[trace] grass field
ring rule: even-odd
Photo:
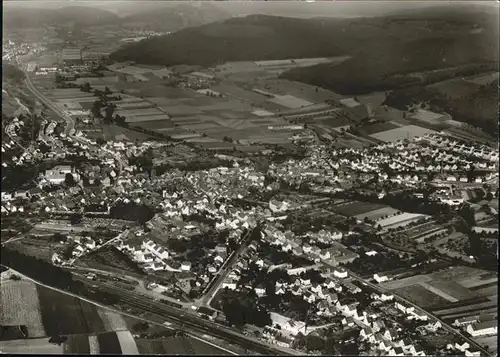
[[[399,140],[407,139],[412,139],[418,136],[423,136],[428,133],[434,133],[435,131],[418,126],[414,125],[408,125],[401,127],[392,129],[384,131],[374,134],[370,135],[372,137],[379,140],[386,142],[393,142]]]
[[[462,286],[454,281],[439,279],[432,279],[432,281],[429,281],[428,284],[443,292],[444,294],[452,296],[455,300],[463,300],[473,298],[479,296],[472,291]]]
[[[6,354],[24,354],[31,355],[54,354],[61,354],[65,353],[63,345],[59,346],[48,342],[48,338],[40,338],[36,339],[15,340],[9,341],[0,341],[0,349],[1,353]]]
[[[45,331],[42,317],[40,311],[40,303],[37,294],[37,289],[34,283],[25,280],[17,281],[8,280],[1,283],[0,312],[0,325],[7,326],[12,325],[16,326],[21,325],[25,325],[28,330],[28,337],[35,338],[45,336]]]
[[[48,336],[75,334],[83,334],[105,332],[105,327],[100,317],[96,307],[75,297],[59,293],[59,292],[42,287],[37,286],[38,296],[39,296],[43,326]]]
[[[413,221],[423,218],[426,215],[411,213],[403,212],[403,213],[399,215],[393,216],[377,221],[377,224],[381,225],[381,227],[386,228],[393,228],[406,225]]]
[[[495,336],[478,337],[474,339],[476,342],[483,346],[488,346],[490,352],[494,353],[495,354],[498,350],[498,335],[493,335]]]
[[[423,308],[438,304],[446,303],[448,301],[442,297],[430,291],[426,288],[419,284],[411,285],[399,288],[393,290],[394,293],[403,297],[414,303],[419,306],[423,307]]]
[[[368,214],[373,211],[383,208],[387,207],[387,206],[380,204],[367,203],[367,202],[354,201],[352,202],[344,203],[331,207],[331,210],[337,213],[347,216],[354,216],[359,219],[364,219],[364,214]]]
[[[372,210],[372,211],[365,212],[356,216],[357,219],[363,219],[366,217],[371,220],[376,221],[380,219],[381,217],[385,216],[389,216],[399,211],[389,206],[385,206],[385,207]]]

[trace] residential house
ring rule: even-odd
[[[425,325],[425,327],[428,331],[432,332],[436,332],[438,329],[442,328],[442,325],[440,321],[437,321],[433,322],[428,323],[430,324]]]
[[[316,296],[312,293],[309,291],[308,291],[303,294],[303,299],[308,302],[311,303],[315,302],[316,298]]]
[[[227,288],[231,290],[236,290],[237,286],[237,284],[233,282],[224,282],[222,285],[222,289]]]
[[[190,271],[191,269],[191,262],[187,261],[183,261],[185,262],[182,262],[181,266],[181,270],[186,271]]]
[[[455,320],[453,324],[454,326],[459,327],[469,325],[478,321],[478,317],[476,316],[468,316],[470,317],[465,317],[458,319]]]
[[[266,289],[262,286],[260,285],[256,287],[255,288],[254,290],[256,294],[260,297],[264,296],[266,292]]]
[[[338,300],[338,295],[332,292],[328,292],[325,296],[326,300],[330,303],[336,303]]]
[[[367,339],[374,334],[374,331],[369,327],[364,327],[360,332],[360,338],[364,340]]]
[[[466,350],[465,352],[465,356],[468,357],[477,357],[481,356],[481,355],[480,351],[474,351]]]
[[[317,294],[320,294],[322,291],[322,286],[320,284],[314,283],[311,288],[311,291]]]
[[[490,335],[497,334],[498,325],[498,321],[496,320],[490,320],[488,321],[480,322],[472,324],[467,326],[467,332],[473,337]]]
[[[323,249],[320,251],[319,258],[323,260],[327,260],[331,258],[331,255],[330,250],[326,249]]]
[[[383,334],[383,337],[390,341],[397,339],[398,335],[397,331],[393,328],[389,328],[388,330],[387,328]]]
[[[280,286],[280,287],[276,289],[275,294],[277,295],[281,295],[285,294],[286,291],[285,290],[283,286]]]
[[[392,348],[392,343],[391,345],[390,341],[387,341],[383,339],[379,342],[378,347],[378,349],[384,351],[389,352]]]
[[[333,275],[338,278],[346,278],[348,277],[348,273],[347,272],[344,268],[340,267],[338,267],[334,269],[334,271]]]
[[[342,324],[343,326],[352,327],[355,325],[355,321],[354,321],[353,317],[349,316],[348,317],[344,317],[342,320]]]
[[[390,280],[390,277],[387,275],[377,273],[373,275],[374,280],[378,283],[380,283],[385,282]]]
[[[293,295],[298,296],[302,295],[302,288],[299,286],[296,285],[292,287],[291,292]]]
[[[394,347],[396,348],[392,348],[388,351],[388,355],[391,356],[405,356],[405,354],[402,348],[400,347]],[[378,347],[381,349],[384,349],[382,348]]]
[[[470,344],[467,342],[465,341],[461,343],[456,342],[454,346],[455,349],[460,351],[463,352],[464,352],[470,348]]]
[[[398,302],[397,303],[396,301],[394,306],[399,310],[406,314],[407,310],[406,306],[405,306]]]

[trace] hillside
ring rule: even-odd
[[[148,10],[123,17],[119,22],[123,27],[139,27],[159,31],[176,31],[184,28],[202,25],[230,18],[230,14],[215,6],[209,3],[199,3],[195,4],[177,4],[169,6],[165,4],[166,7],[158,8],[152,10]]]
[[[342,54],[343,50],[336,45],[332,46],[331,33],[340,30],[337,20],[328,19],[324,20],[309,20],[260,15],[252,15],[241,18],[235,18],[194,28],[185,29],[169,35],[152,38],[125,47],[112,54],[112,58],[119,61],[130,60],[143,63],[173,65],[182,64],[209,65],[227,61],[277,59],[295,57],[310,57]],[[309,41],[313,37],[317,41]]]
[[[4,29],[13,29],[36,28],[43,26],[49,25],[70,23],[84,26],[88,26],[111,23],[119,20],[119,17],[110,11],[84,6],[69,6],[56,9],[19,8],[4,5],[3,25]]]
[[[286,75],[290,78],[330,87],[329,77],[346,81],[354,72],[361,78],[377,77],[382,71],[414,71],[476,61],[494,61],[498,56],[498,49],[492,33],[498,32],[491,15],[486,14],[482,11],[471,12],[469,8],[461,8],[447,13],[424,11],[407,15],[394,15],[386,17],[347,19],[321,18],[311,19],[300,19],[261,15],[252,15],[179,31],[173,34],[145,40],[125,47],[112,54],[112,58],[119,61],[130,60],[143,63],[172,65],[179,64],[208,65],[225,61],[274,59],[350,55],[353,59],[344,63],[342,70],[332,66],[323,66],[293,71]]]

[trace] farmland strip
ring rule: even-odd
[[[467,299],[459,301],[455,303],[442,304],[432,307],[432,306],[427,309],[430,311],[435,312],[441,310],[451,309],[452,308],[465,306],[469,306],[473,304],[489,301],[489,299],[485,297],[475,297],[473,298]]]
[[[108,333],[104,333],[97,335],[97,337],[99,344],[100,354],[121,354],[122,352],[118,338],[115,332],[106,332]]]

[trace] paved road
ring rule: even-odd
[[[208,306],[218,290],[221,285],[226,278],[230,271],[232,267],[235,263],[238,257],[246,250],[248,241],[255,228],[252,230],[247,232],[247,234],[241,240],[241,244],[238,250],[232,253],[232,254],[224,263],[219,271],[218,277],[213,279],[216,279],[211,282],[206,290],[202,299],[197,300],[197,302],[204,306]]]
[[[477,348],[483,354],[487,356],[491,356],[491,354],[475,341],[460,331],[454,328],[442,320],[437,316],[432,313],[427,311],[410,301],[394,293],[394,291],[386,289],[377,284],[372,283],[358,275],[346,269],[350,276],[364,283],[374,289],[382,293],[391,294],[395,297],[395,299],[405,303],[415,308],[416,310],[424,313],[441,323],[443,327],[451,333],[455,335],[459,335],[462,339],[466,341],[472,346]]]

